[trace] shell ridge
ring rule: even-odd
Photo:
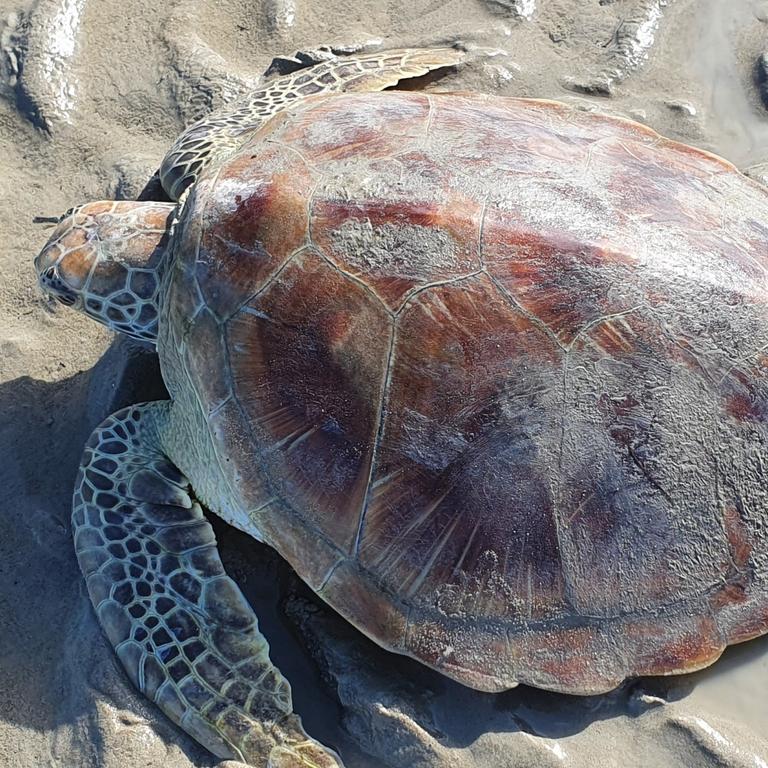
[[[396,316],[388,306],[381,296],[369,285],[359,277],[345,270],[328,257],[322,249],[315,245],[312,246],[327,264],[336,271],[360,287],[370,296],[377,301],[391,318]]]
[[[430,144],[430,135],[436,114],[436,100],[429,94],[425,92],[426,99],[429,106],[425,124],[425,132],[424,137],[421,143],[421,150],[425,149]]]
[[[341,266],[335,263],[315,241],[313,237],[314,217],[314,208],[315,198],[320,182],[318,181],[309,196],[307,205],[308,209],[308,213],[307,236],[310,244],[328,265],[363,289],[367,294],[376,300],[390,317],[394,317],[395,315],[381,296],[367,283],[359,277],[342,268]]]
[[[481,274],[486,274],[484,268],[480,268],[472,272],[426,283],[415,287],[408,292],[404,297],[400,306],[394,314],[395,317],[399,317],[408,307],[412,300],[418,297],[423,293],[432,289],[457,283],[474,278]]]
[[[312,248],[312,246],[306,244],[301,246],[289,255],[289,256],[274,272],[267,276],[265,281],[255,292],[251,294],[239,304],[226,320],[228,320],[235,316],[267,290],[271,287],[271,286],[280,276],[285,269],[293,262],[302,255],[302,253]]]
[[[360,512],[357,530],[351,554],[357,559],[359,553],[360,545],[364,529],[365,518],[370,500],[373,481],[377,467],[379,451],[386,424],[387,406],[393,371],[393,364],[397,339],[397,321],[393,320],[391,326],[389,348],[382,389],[375,440],[372,453],[368,479]]]
[[[492,274],[484,267],[479,271],[487,276],[502,296],[513,309],[521,314],[533,323],[536,327],[547,335],[554,344],[564,352],[567,351],[566,347],[561,341],[550,327],[536,315],[519,303],[512,293]]]

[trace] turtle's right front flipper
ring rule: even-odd
[[[95,430],[86,447],[73,496],[73,525],[77,557],[99,620],[133,683],[173,720],[217,756],[275,768],[332,768],[341,764],[337,757],[307,736],[293,711],[289,684],[269,659],[267,641],[259,631],[256,617],[234,582],[226,575],[218,554],[214,534],[184,477],[163,452],[161,435],[167,420],[170,402],[158,402],[129,407],[111,416]]]
[[[464,57],[464,52],[453,48],[426,48],[422,49],[402,49],[334,58],[268,81],[262,87],[234,102],[226,105],[188,127],[179,137],[163,159],[159,174],[164,189],[171,199],[178,200],[185,189],[192,184],[205,166],[235,150],[242,144],[243,134],[257,129],[271,117],[294,101],[314,95],[351,91],[377,91],[393,86],[402,80],[422,76],[434,70],[457,65]]]

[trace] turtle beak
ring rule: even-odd
[[[65,283],[61,278],[55,265],[52,265],[39,274],[38,281],[43,291],[48,295],[50,295],[63,304],[70,307],[74,307],[79,298],[78,293]]]

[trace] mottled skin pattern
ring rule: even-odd
[[[269,660],[268,645],[258,629],[256,618],[235,583],[224,573],[212,528],[189,492],[189,483],[163,453],[160,435],[165,428],[170,402],[130,407],[112,415],[93,433],[86,448],[73,499],[73,527],[76,552],[98,617],[134,685],[188,732],[215,753],[259,764],[268,755],[269,766],[331,768],[338,763],[322,748],[307,737],[292,710],[290,686]]]
[[[497,692],[521,682],[577,694],[607,691],[631,675],[685,672],[711,663],[725,647],[768,629],[768,537],[764,448],[768,432],[766,248],[768,193],[718,158],[664,139],[639,125],[539,101],[392,92],[315,97],[288,105],[225,160],[207,164],[182,200],[161,265],[156,346],[172,402],[144,404],[114,415],[95,432],[84,457],[73,508],[77,551],[99,617],[134,682],[215,754],[293,767],[335,765],[337,758],[306,737],[291,710],[289,687],[271,663],[252,611],[223,572],[198,502],[279,551],[314,590],[375,641],[476,688]],[[77,228],[65,219],[38,267],[47,289],[89,311],[80,270],[70,279],[48,270]],[[116,223],[98,212],[95,240]]]
[[[725,645],[762,633],[768,622],[765,442],[768,394],[764,372],[768,327],[765,286],[767,193],[717,157],[665,140],[638,124],[578,112],[554,103],[459,95],[392,93],[308,100],[281,113],[224,166],[202,175],[184,206],[158,345],[183,434],[209,434],[197,457],[173,454],[203,499],[236,525],[273,544],[320,595],[375,640],[478,688],[498,691],[522,682],[574,693],[605,692],[629,676],[692,670],[714,661]]]

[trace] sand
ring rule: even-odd
[[[768,179],[768,60],[762,59],[768,24],[768,3],[761,0],[306,0],[37,0],[0,1],[0,765],[12,767],[113,768],[212,766],[218,763],[132,690],[95,622],[75,560],[69,530],[70,494],[82,446],[94,425],[123,403],[163,396],[156,361],[150,352],[41,297],[30,263],[49,233],[33,216],[54,216],[84,200],[136,196],[183,125],[255,84],[274,56],[325,44],[349,48],[462,41],[475,54],[465,68],[428,87],[552,98],[633,117],[668,135],[719,153],[760,179]],[[276,660],[293,684],[295,703],[312,735],[340,749],[349,768],[463,766],[767,766],[768,758],[768,638],[731,649],[709,670],[685,677],[633,681],[607,697],[575,698],[523,688],[496,697],[467,690],[412,662],[381,652],[314,599],[272,551],[218,525],[224,561],[256,607]]]

